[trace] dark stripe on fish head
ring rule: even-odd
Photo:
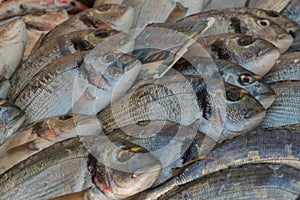
[[[213,57],[219,59],[230,60],[231,57],[230,52],[227,48],[223,41],[217,40],[216,42],[211,45],[211,50],[213,54]]]
[[[237,17],[234,17],[230,19],[231,21],[231,25],[230,25],[234,30],[235,33],[243,33],[242,30],[240,18],[239,20]]]

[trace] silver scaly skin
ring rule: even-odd
[[[78,31],[71,33],[63,35],[58,38],[54,38],[51,42],[47,43],[36,50],[16,71],[11,79],[12,86],[8,93],[8,97],[13,103],[20,93],[24,88],[32,79],[36,74],[44,69],[47,65],[64,56],[77,52],[85,51],[94,49],[96,45],[102,44],[106,39],[115,35],[118,35],[119,40],[124,39],[123,43],[131,43],[132,41],[129,35],[116,31],[109,29],[100,29],[96,30],[88,30]],[[118,47],[125,46],[124,44],[114,44]]]
[[[271,43],[257,36],[252,36],[241,34],[228,33],[226,34],[220,34],[202,38],[197,39],[198,44],[206,50],[212,58],[217,59],[224,59],[229,61],[240,65],[246,69],[258,75],[263,76],[272,68],[275,63],[276,59],[278,59],[280,55],[278,48]],[[189,52],[185,53],[188,57],[189,53],[196,50],[191,47]]]
[[[266,83],[272,83],[282,81],[300,81],[300,52],[289,52],[280,56],[276,63],[273,67],[269,72],[269,73],[264,76],[263,79]]]
[[[266,18],[259,17],[255,15],[248,13],[242,13],[237,11],[233,11],[229,9],[224,9],[220,10],[213,10],[200,13],[192,15],[177,21],[178,22],[182,22],[191,23],[191,21],[203,20],[209,18],[215,21],[212,25],[208,30],[201,34],[201,37],[205,37],[222,33],[241,33],[249,35],[255,35],[260,37],[272,43],[279,48],[281,53],[285,52],[289,48],[293,41],[292,37],[286,30],[275,23],[271,21]]]
[[[271,107],[266,111],[266,116],[259,126],[259,128],[265,128],[278,126],[282,126],[294,124],[300,124],[300,114],[299,116],[300,109],[299,105],[300,93],[300,81],[281,81],[269,84],[275,92],[276,96],[275,101]]]
[[[80,138],[74,138],[55,144],[19,163],[0,176],[0,199],[39,199],[43,200],[87,189],[91,187],[95,187],[106,195],[119,198],[133,195],[150,187],[157,177],[161,169],[161,164],[157,159],[142,148],[119,138],[111,138],[104,136],[87,136]],[[38,182],[39,184],[32,185],[31,182]],[[120,166],[120,168],[113,168],[116,166]],[[101,163],[105,160],[105,165]]]
[[[99,6],[94,8],[88,9],[72,17],[68,20],[59,25],[54,29],[47,34],[42,44],[44,44],[50,41],[55,37],[72,32],[80,30],[88,29],[109,28],[120,31],[125,31],[130,29],[133,23],[134,13],[134,9],[130,6],[118,4],[103,4]]]
[[[259,102],[255,99],[245,90],[224,82],[225,90],[220,85],[220,81],[212,79],[204,79],[198,76],[193,76],[173,75],[171,76],[166,76],[151,83],[146,83],[135,90],[130,92],[101,111],[97,115],[103,126],[103,131],[107,133],[124,126],[148,120],[169,121],[184,125],[189,125],[193,124],[193,128],[198,130],[216,140],[221,141],[249,131],[256,127],[261,121],[265,115],[265,110]]]
[[[131,199],[138,199],[142,200],[149,199],[159,199],[167,194],[175,189],[193,181],[206,177],[211,177],[212,173],[218,172],[225,169],[251,164],[266,163],[287,165],[300,170],[300,155],[299,151],[300,137],[296,137],[300,134],[300,129],[299,125],[292,125],[290,126],[269,128],[267,129],[254,131],[250,133],[242,135],[231,140],[216,145],[213,150],[204,156],[200,156],[199,159],[196,159],[188,165],[175,176],[171,179],[160,185],[132,197]],[[192,154],[195,148],[191,148],[186,154]]]
[[[263,105],[265,109],[269,108],[275,100],[275,93],[272,88],[265,83],[260,76],[254,74],[238,65],[225,60],[213,59],[213,64],[210,59],[205,60],[205,58],[201,58],[194,57],[196,58],[189,58],[188,60],[182,59],[174,65],[173,69],[185,75],[208,76],[213,76],[215,71],[211,69],[216,66],[218,69],[223,80],[224,81],[239,87],[245,89]],[[198,63],[197,69],[190,63]]]

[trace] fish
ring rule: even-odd
[[[87,51],[75,53],[63,57],[53,62],[36,75],[24,89],[16,99],[15,104],[21,107],[27,114],[26,123],[41,119],[59,115],[63,115],[71,112],[83,114],[91,114],[96,113],[109,104],[115,99],[123,95],[131,86],[135,82],[141,67],[141,62],[131,55],[121,53],[117,51],[109,52],[104,46],[104,49],[96,48],[95,51]]]
[[[281,11],[282,15],[283,15],[292,20],[298,24],[300,24],[300,18],[298,14],[300,10],[300,5],[298,0],[291,0],[289,4]]]
[[[271,43],[257,36],[253,36],[241,34],[236,34],[229,33],[225,34],[219,34],[207,37],[199,38],[196,45],[200,45],[201,47],[205,49],[210,56],[215,59],[224,59],[238,64],[242,66],[246,69],[256,74],[263,76],[271,69],[280,55],[279,49]],[[196,51],[195,53],[197,54],[197,49],[195,49],[195,46],[191,46],[185,56],[189,56],[192,51]]]
[[[138,58],[142,62],[143,66],[139,75],[138,79],[148,79],[159,78],[163,76],[176,62],[188,49],[195,41],[194,39],[198,37],[198,35],[205,31],[211,24],[210,20],[199,20],[196,24],[182,23],[173,23],[155,24],[151,24],[144,29],[142,31],[137,37],[135,41],[135,45],[132,54]]]
[[[277,82],[270,84],[276,94],[275,102],[273,104],[267,111],[264,119],[261,123],[258,128],[264,128],[277,126],[281,126],[300,123],[300,119],[299,112],[300,114],[300,109],[298,101],[299,101],[300,87],[300,81],[280,81],[282,82]]]
[[[121,33],[110,29],[100,29],[96,30],[86,30],[73,32],[54,39],[50,42],[42,46],[38,49],[25,61],[16,71],[11,80],[12,85],[9,91],[8,97],[13,103],[20,93],[37,73],[43,70],[47,65],[64,56],[77,52],[85,51],[94,49],[98,45],[104,44],[105,39],[110,38],[109,41],[115,40],[114,47],[126,50],[126,48],[131,48],[133,41],[129,35],[125,33]],[[114,36],[117,38],[114,40]]]
[[[291,167],[280,165],[263,164],[259,165],[255,165],[247,165],[237,168],[233,168],[218,172],[194,181],[194,182],[179,187],[176,191],[172,191],[171,193],[164,196],[161,199],[177,200],[182,199],[271,199],[295,199],[299,196],[300,189],[299,185],[300,181],[300,175],[299,171]]]
[[[8,101],[5,99],[0,99],[0,146],[9,138],[13,135],[15,131],[16,131],[20,128],[23,123],[25,119],[25,113],[18,107],[12,104]]]
[[[213,18],[215,22],[213,24],[207,31],[200,35],[200,37],[204,37],[218,34],[223,33],[241,33],[249,35],[255,35],[260,37],[270,42],[279,48],[280,52],[283,53],[289,48],[293,41],[293,37],[283,28],[266,18],[259,17],[259,16],[248,13],[243,13],[233,9],[229,8],[227,9],[213,10],[200,13],[189,16],[179,20],[176,22],[187,23],[194,23],[198,20],[204,20],[208,18]]]
[[[207,154],[191,162],[179,171],[179,174],[162,184],[152,188],[132,197],[132,199],[159,199],[169,192],[173,191],[177,188],[201,178],[207,177],[211,177],[212,174],[227,169],[234,168],[250,164],[271,164],[286,165],[299,170],[300,166],[300,155],[298,149],[300,137],[298,137],[300,127],[298,123],[297,125],[293,125],[281,127],[276,127],[258,130],[254,130],[253,132],[239,136],[231,140],[215,145],[213,150]],[[194,149],[192,149],[185,154],[191,154]]]
[[[77,0],[72,0],[71,4],[72,6],[72,8],[70,9],[68,9],[68,14],[73,15],[77,14],[87,9],[92,7],[93,6],[89,7],[82,2]]]
[[[217,68],[223,81],[224,81],[246,90],[256,99],[262,104],[265,109],[269,108],[273,104],[275,100],[275,93],[271,87],[263,81],[261,77],[245,69],[238,65],[225,60],[217,59],[207,59],[199,57],[190,58],[186,59],[182,58],[173,66],[173,69],[180,73],[184,75],[191,75],[213,77],[215,72],[215,70],[211,68]]]
[[[266,83],[271,83],[283,81],[300,81],[300,52],[288,52],[282,55],[281,55],[279,59],[278,59],[273,67],[269,72],[269,73],[264,76],[263,79]]]
[[[27,41],[24,53],[22,59],[23,62],[28,58],[30,54],[34,52],[38,47],[42,37],[51,30],[55,28],[56,26],[69,18],[67,11],[65,9],[61,9],[55,10],[57,9],[53,10],[48,10],[44,13],[34,14],[28,14],[24,16],[21,18],[24,22],[26,26],[27,40]]]
[[[155,157],[142,148],[119,138],[115,138],[103,136],[85,136],[85,137],[69,139],[53,145],[34,155],[24,161],[19,163],[0,176],[0,183],[1,187],[0,194],[0,199],[47,199],[87,189],[93,187],[99,190],[107,196],[117,198],[123,198],[130,196],[150,187],[153,182],[161,171],[161,165]],[[33,181],[40,183],[35,185],[28,184]],[[89,151],[85,148],[88,143]],[[25,190],[19,190],[20,187]]]
[[[88,188],[88,189],[78,192],[68,194],[60,196],[55,197],[48,200],[71,200],[69,199],[76,200],[95,200],[93,199],[102,200],[110,200],[112,199],[106,196],[101,192],[98,190],[94,188]]]
[[[266,10],[272,10],[277,12],[281,12],[291,1],[292,0],[281,0],[274,2],[276,1],[267,0],[261,1],[263,0],[247,0],[246,5],[244,5],[248,8],[258,8]]]
[[[16,20],[10,22],[2,25],[0,27],[0,36],[1,40],[0,47],[0,74],[6,78],[7,79],[9,79],[17,68],[21,60],[22,56],[24,52],[27,39],[26,32],[26,27],[24,22],[20,19],[16,19]]]
[[[245,90],[219,80],[199,77],[195,76],[172,75],[161,78],[151,82],[146,82],[117,100],[96,115],[102,123],[104,133],[108,133],[114,130],[128,125],[147,120],[168,121],[191,127],[202,132],[217,141],[221,141],[249,131],[257,126],[261,121],[265,114],[265,110],[259,102],[255,99]]]
[[[9,80],[4,77],[0,75],[0,98],[6,99],[8,92],[8,91],[11,86],[10,82],[9,81]]]
[[[74,16],[59,25],[54,29],[47,34],[42,42],[42,45],[50,41],[55,37],[57,37],[69,33],[80,30],[91,29],[105,28],[109,28],[120,31],[125,31],[130,29],[132,25],[133,21],[134,13],[134,9],[130,6],[115,4],[104,4],[97,7],[85,10]]]
[[[70,0],[59,0],[53,1],[33,0],[7,0],[0,4],[0,19],[5,19],[11,17],[33,13],[39,13],[45,11],[49,9],[62,8],[69,9],[73,7],[73,6]]]

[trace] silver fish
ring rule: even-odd
[[[276,1],[268,0],[247,0],[246,5],[244,6],[251,8],[258,8],[266,10],[272,10],[277,12],[281,12],[291,1],[292,0],[280,0]]]
[[[4,100],[7,96],[9,90],[11,86],[10,82],[4,77],[0,75],[0,98],[4,98]]]
[[[169,121],[184,125],[189,125],[216,140],[221,141],[249,131],[257,126],[263,118],[265,114],[265,110],[259,102],[255,99],[245,90],[229,84],[225,82],[223,87],[223,82],[215,79],[204,79],[198,76],[193,76],[173,75],[171,76],[165,76],[150,83],[141,86],[122,97],[97,114],[103,126],[103,131],[108,133],[118,128],[139,122],[148,120]]]
[[[300,7],[300,2],[297,0],[291,0],[288,6],[285,7],[282,11],[282,15],[283,15],[299,24],[300,24],[300,19],[299,15]]]
[[[157,159],[142,148],[119,138],[112,138],[100,136],[85,136],[87,137],[69,139],[53,145],[34,155],[24,161],[19,163],[0,176],[0,199],[47,199],[62,195],[87,189],[91,187],[96,188],[108,196],[116,198],[123,198],[137,193],[150,187],[155,180],[161,169],[161,165]],[[28,184],[34,181],[40,183],[35,185]],[[89,151],[84,147],[89,144]],[[20,187],[25,190],[19,190]]]
[[[238,64],[242,66],[246,69],[258,75],[263,76],[270,70],[275,63],[276,59],[278,59],[280,55],[279,49],[271,43],[257,36],[250,36],[242,34],[236,34],[229,33],[225,34],[220,34],[212,36],[200,38],[197,40],[198,44],[205,49],[212,58],[219,59],[224,59]],[[192,46],[186,54],[186,56],[197,50]]]
[[[275,94],[272,88],[265,83],[260,76],[256,75],[249,71],[236,64],[229,62],[225,60],[220,60],[216,59],[212,60],[199,57],[189,58],[188,60],[182,59],[176,63],[173,67],[173,69],[185,75],[193,75],[213,77],[215,72],[212,68],[216,67],[219,71],[221,77],[224,81],[237,86],[246,90],[254,97],[263,105],[265,109],[269,108],[275,100]],[[198,63],[197,67],[193,67],[194,63]]]
[[[207,154],[195,160],[187,165],[185,169],[180,170],[179,174],[159,186],[153,188],[132,197],[132,199],[159,199],[169,192],[171,192],[175,189],[183,185],[191,182],[195,180],[206,176],[210,177],[211,174],[228,168],[241,166],[247,164],[262,163],[281,164],[286,165],[300,169],[300,154],[298,150],[300,137],[296,137],[300,134],[300,129],[299,125],[290,125],[292,126],[278,127],[255,131],[250,134],[246,134],[220,144],[217,144],[213,150]],[[188,153],[192,153],[193,149]]]
[[[226,199],[267,199],[271,200],[276,199],[297,199],[300,192],[299,182],[300,184],[300,172],[294,168],[282,165],[262,164],[258,165],[247,165],[237,168],[233,168],[218,172],[202,178],[188,184],[181,186],[174,191],[173,191],[159,199],[179,200],[184,199],[213,199],[217,200]]]
[[[59,25],[54,29],[46,35],[46,37],[43,42],[43,44],[51,40],[55,37],[72,32],[80,30],[90,29],[105,28],[111,28],[115,30],[124,31],[129,30],[132,26],[134,14],[134,9],[130,6],[115,4],[105,4],[94,8],[88,9],[82,12],[77,15],[73,16],[68,20]]]
[[[272,83],[282,81],[300,81],[300,52],[290,52],[282,55],[280,57],[276,62],[276,63],[270,71],[263,78],[266,83]]]
[[[101,130],[101,125],[99,121],[93,116],[75,114],[68,115],[58,116],[34,122],[34,123],[24,126],[17,131],[3,143],[0,147],[0,175],[18,163],[24,160],[50,146],[54,144],[70,138],[74,138],[80,136],[84,136],[85,134],[92,135],[98,135]]]
[[[24,22],[20,19],[16,19],[16,20],[10,22],[2,25],[0,27],[0,36],[1,40],[0,45],[0,74],[6,78],[9,79],[17,68],[20,62],[23,55],[26,43],[26,27]]]
[[[183,22],[188,23],[195,22],[198,20],[203,20],[211,17],[215,21],[211,27],[200,36],[203,37],[214,35],[222,33],[241,33],[251,35],[255,35],[260,37],[272,43],[279,48],[281,52],[285,52],[293,42],[293,38],[286,30],[275,23],[266,18],[259,17],[259,16],[248,13],[243,13],[233,9],[222,9],[218,10],[207,11],[197,14],[192,15],[182,19],[176,22]]]
[[[25,113],[18,107],[10,103],[6,100],[4,99],[0,99],[0,146],[10,137],[11,137],[13,133],[19,129],[23,123],[25,119]]]
[[[300,94],[300,81],[281,81],[283,82],[278,82],[270,84],[276,94],[275,102],[273,104],[267,111],[266,116],[262,122],[259,126],[259,128],[265,128],[277,126],[281,126],[300,123],[300,114],[299,116],[300,110],[299,102]]]
[[[130,50],[133,43],[133,39],[129,35],[125,33],[121,33],[110,29],[104,29],[92,30],[87,30],[77,31],[67,34],[63,35],[59,38],[55,38],[50,42],[42,46],[33,53],[17,70],[11,79],[12,86],[8,94],[8,98],[13,103],[20,93],[27,85],[32,79],[35,75],[44,69],[47,65],[64,56],[77,52],[85,51],[94,49],[98,45],[105,45],[108,41],[114,48],[126,51]],[[105,42],[106,38],[109,40]]]

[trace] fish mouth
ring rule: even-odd
[[[258,61],[253,63],[254,64],[249,64],[249,68],[248,70],[252,71],[252,72],[261,76],[263,76],[269,72],[275,63],[276,61],[280,56],[280,52],[277,48],[273,47],[275,48],[269,48],[259,51],[257,55],[258,57]]]
[[[281,33],[276,36],[276,42],[273,44],[279,48],[281,54],[287,51],[287,50],[292,44],[294,39],[293,39],[292,35],[287,33],[285,34],[286,33]]]
[[[265,109],[267,109],[274,103],[276,96],[275,92],[268,92],[266,93],[260,94],[258,98],[257,99]]]

